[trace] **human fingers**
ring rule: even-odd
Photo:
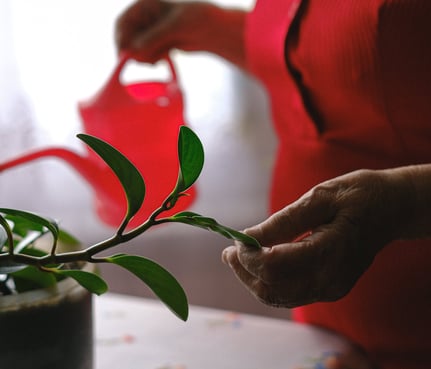
[[[259,273],[251,272],[249,270],[249,265],[245,265],[240,260],[238,256],[238,245],[236,246],[230,246],[224,250],[222,256],[223,262],[231,268],[238,279],[253,296],[266,305],[275,306],[285,306],[289,307],[283,299],[283,295],[280,290],[285,288],[285,286],[271,284],[267,284],[259,275]],[[265,254],[269,250],[265,249],[251,251],[249,247],[245,247],[244,252],[250,251],[254,254],[254,260],[258,260],[262,259],[262,254]]]
[[[247,289],[261,301],[270,305],[289,307],[294,307],[319,301],[333,301],[345,296],[372,262],[373,255],[364,251],[362,243],[358,239],[358,234],[354,226],[345,216],[338,216],[328,224],[316,227],[312,234],[297,242],[280,243],[269,248],[265,247],[258,249],[239,244],[226,250],[223,256],[224,261],[228,264]]]
[[[259,283],[259,279],[254,275],[249,272],[242,264],[239,260],[238,255],[238,246],[229,246],[223,250],[222,255],[222,261],[232,269],[234,273],[237,277],[248,290],[254,295],[255,295],[254,291]]]
[[[223,252],[223,261],[228,264],[238,278],[255,297],[262,302],[268,305],[274,306],[293,307],[317,301],[319,295],[315,292],[316,284],[314,278],[315,274],[311,262],[305,262],[310,258],[307,256],[295,257],[291,258],[290,255],[299,252],[303,254],[308,252],[306,247],[302,252],[300,244],[282,245],[278,245],[272,248],[268,248],[264,247],[260,249],[253,248],[237,243],[237,245],[226,248]],[[300,263],[293,261],[298,259],[302,261]]]
[[[147,28],[153,23],[154,23],[161,11],[160,9],[161,3],[157,0],[137,0],[124,10],[117,18],[115,24],[115,41],[118,51],[130,48],[136,35]]]
[[[139,61],[151,62],[155,62],[167,54],[169,50],[169,43],[166,42],[173,34],[171,20],[172,20],[171,9],[175,7],[175,3],[164,2],[157,0],[139,0],[126,9],[118,18],[115,25],[115,41],[118,53],[126,51]],[[165,45],[163,51],[159,50]]]
[[[257,238],[264,247],[258,251],[240,244],[235,249],[235,259],[230,264],[233,270],[253,294],[266,303],[292,307],[316,301],[334,301],[346,295],[369,266],[384,242],[377,237],[378,226],[384,217],[391,217],[387,212],[385,201],[388,197],[381,184],[381,178],[372,171],[360,171],[328,181],[317,186],[295,203],[287,207],[256,227],[246,230],[249,234]],[[313,232],[299,241],[290,241],[309,228]]]
[[[324,185],[321,185],[308,192],[296,201],[275,213],[261,223],[246,229],[244,232],[254,237],[263,245],[269,247],[281,243],[293,241],[302,238],[316,227],[329,222],[334,217],[336,210],[334,203],[334,191],[328,191]]]
[[[151,29],[144,33],[142,33],[136,37],[132,45],[131,49],[135,59],[142,62],[154,63],[168,56],[171,49],[175,48],[175,41],[171,36],[169,32],[170,27],[168,22],[165,21],[155,24]]]

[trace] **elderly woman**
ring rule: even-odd
[[[423,369],[431,367],[431,241],[425,239],[431,235],[431,149],[431,4],[429,0],[259,0],[251,12],[219,7],[208,3],[141,0],[131,5],[118,19],[116,33],[118,48],[130,52],[139,61],[154,62],[167,55],[170,49],[205,50],[219,55],[248,71],[262,81],[271,99],[273,118],[279,141],[271,195],[271,218],[247,230],[265,246],[262,250],[251,249],[244,245],[237,245],[224,250],[223,258],[252,292],[265,303],[294,308],[294,319],[337,331],[360,345],[380,369]]]

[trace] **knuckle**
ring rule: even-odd
[[[284,232],[284,230],[291,228],[296,229],[297,227],[297,223],[295,219],[292,215],[290,211],[289,210],[291,209],[283,209],[279,214],[279,216],[277,216],[271,217],[272,227],[277,230],[281,231],[279,232]]]
[[[320,201],[322,199],[328,198],[332,197],[334,193],[334,189],[330,186],[324,183],[323,183],[316,186],[309,191],[307,195],[307,200],[310,202]]]

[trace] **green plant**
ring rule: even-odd
[[[60,229],[56,221],[30,212],[0,207],[0,287],[5,291],[13,278],[17,291],[35,287],[47,287],[53,285],[60,278],[71,277],[91,292],[100,295],[107,291],[107,284],[99,275],[80,270],[76,265],[81,262],[115,264],[128,270],[146,283],[159,299],[179,317],[185,321],[188,316],[188,304],[186,295],[181,285],[168,271],[154,261],[141,256],[125,254],[115,254],[111,256],[97,256],[102,253],[130,240],[138,236],[152,227],[164,223],[183,223],[216,232],[228,238],[240,241],[259,248],[258,241],[245,234],[220,224],[216,220],[191,212],[182,212],[163,218],[163,213],[173,208],[180,196],[187,196],[187,190],[195,183],[201,172],[204,161],[204,153],[202,144],[196,134],[185,126],[181,126],[178,138],[178,149],[179,169],[177,183],[164,202],[140,225],[130,230],[128,228],[129,223],[142,206],[145,198],[145,183],[140,173],[131,162],[112,146],[93,136],[79,134],[78,137],[96,152],[116,174],[125,192],[127,203],[127,210],[123,220],[112,237],[81,250],[70,252],[58,252],[58,240],[64,240],[69,243],[77,243],[74,238]],[[42,250],[35,244],[48,234],[52,235],[48,250]]]

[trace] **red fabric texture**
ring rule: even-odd
[[[325,180],[359,168],[378,169],[410,164],[431,162],[431,2],[427,0],[258,0],[254,10],[248,17],[245,37],[250,71],[264,84],[271,100],[273,119],[279,142],[271,193],[271,213],[295,200],[313,186]],[[413,241],[390,244],[382,251],[348,296],[334,303],[319,303],[295,309],[294,318],[298,321],[311,323],[337,331],[364,347],[383,369],[396,369],[431,368],[431,241]]]

